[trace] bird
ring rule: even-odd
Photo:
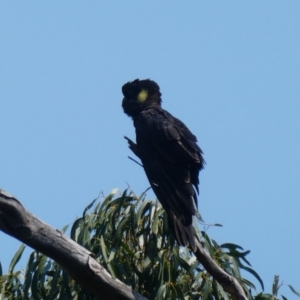
[[[122,87],[123,98],[122,105],[125,114],[132,118],[135,129],[136,137],[136,143],[125,136],[129,147],[140,160],[150,184],[157,198],[162,205],[167,214],[169,228],[173,234],[179,245],[189,247],[192,251],[196,252],[196,245],[193,224],[193,216],[197,214],[198,204],[197,196],[199,193],[199,173],[204,167],[205,162],[201,148],[198,146],[196,137],[187,127],[184,123],[162,108],[162,99],[159,85],[155,81],[148,79],[141,80],[137,79],[126,83]]]

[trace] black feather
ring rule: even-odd
[[[122,105],[125,113],[132,117],[136,131],[136,145],[128,139],[130,147],[141,160],[146,174],[153,190],[167,213],[168,217],[169,226],[179,244],[189,246],[192,250],[196,250],[193,226],[192,225],[193,217],[196,213],[198,188],[199,182],[198,176],[200,171],[204,166],[203,152],[197,144],[197,139],[185,125],[185,124],[161,108],[161,95],[159,87],[153,80],[136,80],[127,83],[121,88],[124,95]],[[136,99],[142,90],[147,90],[148,94],[146,101],[141,102]]]

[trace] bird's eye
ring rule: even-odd
[[[137,100],[142,103],[142,102],[146,101],[146,100],[148,96],[148,91],[144,89],[142,89],[138,95]]]

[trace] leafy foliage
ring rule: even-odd
[[[115,190],[101,202],[96,203],[97,198],[84,210],[83,215],[74,222],[70,232],[71,238],[95,254],[95,258],[114,276],[147,298],[160,300],[165,299],[197,300],[230,299],[230,297],[186,248],[178,246],[174,239],[168,233],[168,224],[166,214],[158,202],[145,200],[146,191],[139,197],[125,191],[122,195],[116,196]],[[96,299],[95,295],[72,280],[57,263],[42,254],[35,251],[30,255],[25,272],[13,271],[26,246],[22,245],[15,255],[10,265],[8,274],[3,275],[0,263],[0,299],[50,299]],[[281,285],[275,279],[272,294],[260,294],[253,296],[252,291],[257,289],[253,283],[241,276],[241,269],[253,275],[263,288],[263,283],[260,277],[251,267],[246,257],[250,251],[244,251],[240,246],[230,243],[219,245],[208,236],[206,232],[202,231],[200,240],[202,245],[220,267],[237,279],[246,293],[248,298],[257,300],[268,299],[276,300],[278,291]],[[294,289],[290,287],[295,294],[299,295]],[[282,295],[283,300],[287,299]]]

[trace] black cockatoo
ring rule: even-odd
[[[143,80],[136,79],[123,85],[122,90],[124,96],[122,104],[125,113],[133,119],[136,132],[136,144],[127,137],[130,149],[140,158],[151,186],[158,199],[167,213],[169,226],[179,244],[190,247],[195,252],[196,248],[193,226],[193,217],[196,213],[197,201],[197,195],[199,192],[199,172],[204,166],[203,152],[197,144],[197,139],[186,126],[183,122],[173,116],[161,107],[161,96],[160,89],[157,83],[149,79]]]

